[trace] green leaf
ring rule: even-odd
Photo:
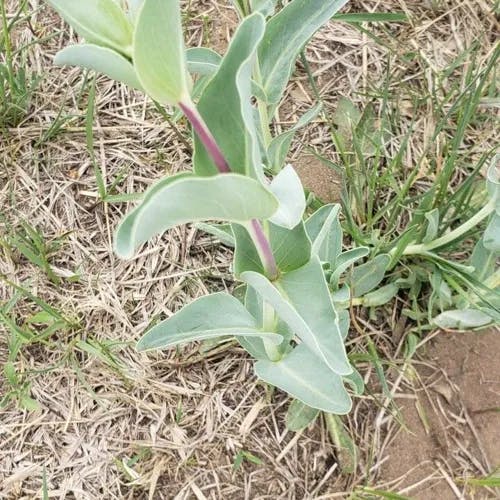
[[[217,72],[221,64],[222,58],[218,53],[211,49],[203,47],[188,48],[186,52],[188,70],[193,73],[205,76],[211,76]]]
[[[239,26],[217,72],[212,78],[202,94],[198,106],[198,110],[213,135],[232,171],[263,180],[263,174],[258,139],[253,116],[253,107],[251,101],[252,91],[251,78],[257,46],[262,38],[265,27],[265,20],[261,14],[257,13],[246,18]],[[197,174],[204,176],[214,175],[217,171],[210,156],[197,136],[195,136],[194,168]]]
[[[252,287],[246,287],[245,300],[245,307],[256,320],[258,325],[260,325],[261,330],[268,330],[268,328],[264,328],[264,303],[262,299]],[[259,359],[270,360],[262,339],[257,337],[238,337],[237,339],[241,346],[255,358]],[[293,334],[288,327],[283,321],[278,320],[273,328],[273,332],[282,336],[284,340],[278,348],[278,349],[283,356],[288,353],[290,349],[290,342],[293,338]]]
[[[309,426],[317,417],[319,413],[318,409],[310,407],[299,400],[293,400],[288,408],[286,419],[286,425],[289,430],[293,432],[297,432]]]
[[[250,3],[252,12],[260,12],[266,17],[271,16],[274,12],[277,0],[250,0]]]
[[[287,165],[272,181],[269,187],[270,191],[275,195],[279,202],[279,207],[276,213],[268,220],[274,224],[289,229],[293,229],[302,221],[302,217],[306,208],[306,201],[303,187],[300,179],[298,175],[291,165]]]
[[[128,20],[123,10],[112,0],[87,0],[83,1],[53,0],[46,0],[74,29],[74,30],[88,42],[110,48],[130,57],[132,52],[132,26]]]
[[[330,284],[335,287],[337,287],[341,276],[351,266],[357,261],[363,258],[369,254],[369,247],[359,247],[347,251],[341,254],[338,258],[335,267],[335,269],[330,279]]]
[[[144,2],[144,0],[128,0],[129,10],[129,16],[132,20],[136,19],[138,14],[141,7]]]
[[[309,350],[305,344],[300,344],[285,358],[277,362],[260,360],[255,363],[255,372],[257,376],[266,382],[281,389],[310,407],[336,414],[347,414],[353,406],[340,376],[332,372],[328,366],[316,354]]]
[[[267,223],[269,239],[275,260],[279,270],[283,273],[297,269],[307,263],[311,256],[311,244],[305,230],[303,223],[298,224],[295,228],[291,230],[269,223]],[[256,248],[250,236],[244,227],[233,225],[233,231],[236,243],[236,248],[234,258],[234,270],[236,277],[246,271],[253,271],[261,274],[265,274]]]
[[[246,228],[238,224],[233,224],[232,229],[235,241],[235,248],[233,266],[233,271],[236,277],[239,277],[244,271],[252,271],[261,274],[265,274],[265,272],[260,257],[256,248]]]
[[[362,395],[364,392],[365,386],[363,377],[360,374],[354,367],[353,369],[353,373],[349,375],[343,377],[344,381],[350,385],[357,396]]]
[[[481,311],[473,309],[466,309],[462,310],[451,310],[442,313],[433,319],[433,323],[439,327],[445,329],[451,329],[466,330],[472,328],[477,328],[486,326],[492,323],[492,318]]]
[[[245,222],[255,219],[266,219],[276,211],[278,205],[274,196],[255,180],[234,174],[227,174],[202,178],[189,174],[179,174],[162,180],[149,189],[144,196],[142,203],[125,217],[118,228],[115,239],[115,251],[121,258],[131,258],[136,248],[154,236],[180,224],[210,220],[221,220],[233,222]]]
[[[34,324],[44,324],[48,325],[53,324],[56,320],[58,318],[56,318],[52,315],[46,311],[41,311],[31,316],[27,319],[27,323]]]
[[[371,291],[381,283],[385,276],[386,269],[391,261],[391,257],[386,254],[381,254],[366,263],[354,268],[351,278],[351,286],[353,297],[360,297]]]
[[[196,228],[215,237],[223,244],[230,247],[235,247],[235,240],[232,229],[230,224],[209,224],[200,222],[195,224]]]
[[[434,240],[438,235],[440,216],[439,209],[435,208],[435,209],[425,213],[425,218],[427,219],[428,223],[425,236],[422,241],[424,243],[428,243]]]
[[[58,52],[54,60],[55,65],[71,65],[94,70],[107,76],[113,80],[121,82],[133,88],[143,90],[138,79],[133,66],[127,59],[118,53],[108,48],[89,44],[69,46]]]
[[[496,253],[500,253],[500,214],[494,213],[491,218],[484,233],[483,238],[483,244],[486,249]]]
[[[272,306],[276,313],[305,344],[328,364],[332,371],[340,375],[346,375],[352,372],[343,344],[338,315],[333,306],[320,262],[317,258],[312,258],[308,264],[294,271],[285,274],[276,282],[272,283],[263,275],[253,272],[245,272],[241,274],[241,279],[256,290],[267,303]]]
[[[358,108],[349,98],[341,97],[338,102],[337,107],[333,115],[333,121],[337,128],[337,134],[344,144],[345,142],[344,148],[348,144],[352,144],[354,137],[356,128],[362,117],[362,115]],[[360,149],[364,152],[364,148]]]
[[[499,216],[500,214],[500,154],[497,154],[493,159],[491,165],[488,170],[487,175],[487,188],[490,199],[494,202],[496,211]]]
[[[350,323],[350,314],[349,310],[345,309],[338,311],[339,319],[339,323],[341,335],[343,340],[345,341],[349,333]]]
[[[363,487],[356,492],[360,493],[365,493],[370,496],[367,498],[383,498],[389,500],[413,500],[409,497],[403,496],[393,492],[380,490],[367,487]]]
[[[12,387],[16,387],[18,384],[18,377],[17,372],[14,365],[11,361],[7,361],[4,365],[3,367],[3,371],[6,379]]]
[[[333,442],[334,442],[340,466],[343,473],[352,473],[356,470],[358,453],[357,447],[352,438],[346,429],[341,419],[337,415],[326,414],[325,417],[328,430]]]
[[[311,243],[307,235],[304,224],[301,222],[292,229],[287,229],[271,223],[268,224],[269,230],[269,238],[272,250],[279,270],[283,273],[290,272],[303,266],[311,259]]]
[[[337,259],[341,253],[342,247],[343,234],[338,217],[340,209],[340,205],[336,204],[330,204],[322,207],[307,219],[306,224],[306,228],[313,244],[312,249],[313,255],[317,255],[321,261],[329,263],[332,269],[336,266]]]
[[[474,267],[475,271],[474,274],[478,280],[483,280],[491,276],[495,271],[497,257],[497,253],[486,248],[484,244],[484,235],[478,242],[475,247],[472,254],[470,264]]]
[[[19,402],[20,406],[20,407],[28,411],[36,411],[40,409],[41,408],[39,403],[35,400],[26,394],[21,395]]]
[[[134,37],[133,62],[140,82],[147,93],[155,100],[163,104],[177,104],[181,102],[190,103],[188,76],[186,65],[186,52],[184,46],[179,0],[145,0],[139,12]]]
[[[284,340],[282,336],[271,332],[267,333],[260,330],[256,320],[237,299],[225,293],[217,293],[202,297],[192,302],[171,317],[155,326],[144,335],[137,344],[137,350],[142,351],[154,349],[161,349],[189,342],[216,338],[222,336],[240,336],[264,338],[275,345],[279,345]]]
[[[309,110],[300,118],[294,126],[285,132],[273,138],[269,145],[267,153],[269,168],[275,173],[279,172],[283,167],[293,140],[297,131],[308,124],[317,117],[322,107],[321,102]]]
[[[386,304],[394,298],[398,292],[399,288],[395,283],[390,283],[371,292],[363,296],[361,300],[361,304],[365,307],[377,307]]]
[[[264,89],[268,97],[268,102],[274,104],[279,102],[289,80],[299,53],[307,42],[321,26],[327,22],[348,0],[293,0],[277,14],[271,18],[267,25],[264,38],[259,47],[259,60]]]

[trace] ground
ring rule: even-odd
[[[233,289],[229,250],[194,227],[177,228],[143,248],[136,260],[120,262],[112,252],[112,231],[131,204],[124,202],[100,203],[95,173],[86,138],[89,95],[89,80],[77,69],[53,68],[52,56],[69,38],[68,30],[46,6],[33,0],[31,22],[15,33],[18,46],[37,38],[43,41],[25,52],[27,67],[41,77],[24,120],[2,132],[0,151],[0,298],[0,366],[12,360],[21,389],[0,410],[0,498],[41,498],[45,489],[49,498],[102,499],[124,498],[229,499],[375,498],[374,490],[391,491],[410,498],[497,498],[494,490],[469,486],[466,479],[485,476],[498,466],[500,387],[498,331],[459,333],[435,331],[419,339],[419,349],[410,359],[403,352],[408,331],[384,330],[360,312],[362,332],[352,331],[348,340],[351,347],[364,337],[372,339],[382,356],[391,398],[386,396],[371,363],[359,365],[369,391],[356,400],[354,411],[343,422],[360,450],[354,473],[345,473],[322,420],[296,435],[285,430],[286,395],[273,392],[255,379],[247,354],[230,342],[204,353],[195,345],[161,353],[138,354],[133,345],[153,319],[170,315],[187,302],[212,290]],[[478,65],[492,57],[499,26],[489,0],[444,1],[354,0],[342,11],[405,11],[411,22],[366,26],[368,33],[346,23],[332,22],[315,37],[306,54],[328,113],[334,113],[341,95],[362,106],[374,85],[390,73],[402,119],[415,122],[415,131],[406,161],[410,169],[418,152],[428,146],[432,116],[419,109],[417,117],[407,90],[430,87],[432,76],[474,43],[481,45]],[[162,175],[189,169],[189,151],[175,132],[187,135],[185,123],[166,124],[145,97],[99,76],[96,85],[93,143],[96,165],[112,195],[141,192]],[[323,199],[338,200],[342,180],[312,154],[312,150],[336,162],[336,150],[323,117],[298,134],[289,160],[302,173],[306,186]],[[189,46],[208,44],[222,51],[234,28],[235,14],[227,2],[192,1],[185,9]],[[299,64],[284,105],[277,111],[277,128],[285,129],[315,102],[304,68]],[[45,246],[48,268],[19,252],[19,242],[29,231],[36,227]],[[12,330],[42,333],[50,324],[55,328],[45,337],[24,347],[13,360]],[[499,139],[493,130],[469,129],[467,147],[480,149]],[[0,396],[13,389],[4,372],[0,376]],[[421,54],[425,67],[402,59],[411,52]],[[22,394],[37,402],[30,412],[22,407]],[[46,317],[32,317],[48,306],[56,310]],[[469,60],[459,62],[456,73],[466,72]],[[454,85],[451,73],[441,85]],[[247,457],[235,468],[236,457]]]

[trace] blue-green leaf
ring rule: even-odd
[[[487,173],[487,188],[490,199],[494,202],[496,211],[499,216],[500,214],[500,154],[497,154],[493,159]]]
[[[124,218],[117,231],[115,241],[115,251],[121,258],[131,258],[136,248],[152,237],[180,224],[210,220],[221,220],[233,222],[247,222],[255,218],[266,219],[274,213],[278,205],[277,201],[271,193],[257,181],[237,174],[225,174],[207,178],[202,178],[189,174],[182,174],[163,179],[147,191],[141,204]]]
[[[260,12],[267,17],[273,14],[276,6],[277,0],[250,0],[251,8],[252,12]]]
[[[78,34],[84,38],[87,42],[111,48],[129,57],[132,55],[132,48],[133,28],[123,10],[112,0],[87,0],[83,1],[67,0],[46,0],[75,30]]]
[[[340,414],[347,414],[352,406],[350,398],[343,384],[342,377],[332,372],[327,364],[304,344],[300,344],[287,356],[278,362],[274,362],[262,360],[257,361],[255,365],[255,372],[259,378],[283,390],[310,407],[331,413]]]
[[[280,272],[285,273],[299,268],[306,264],[309,260],[311,256],[311,244],[302,222],[290,230],[271,223],[267,223],[269,239],[275,260],[278,268]],[[254,271],[263,274],[265,274],[256,248],[250,236],[245,228],[237,225],[233,225],[233,231],[236,243],[236,248],[234,258],[234,271],[237,276],[246,271]]]
[[[241,279],[256,290],[268,304],[272,306],[276,313],[309,348],[325,361],[333,372],[343,376],[352,372],[343,343],[338,316],[333,306],[320,262],[314,257],[308,264],[294,271],[285,274],[276,282],[272,283],[263,275],[253,272],[245,272],[241,274]]]
[[[365,307],[377,307],[383,305],[387,303],[395,297],[398,292],[399,288],[397,284],[393,283],[390,283],[364,295],[361,300],[361,304]]]
[[[476,245],[471,256],[470,264],[474,267],[476,278],[481,281],[493,275],[498,257],[496,252],[490,250],[485,247],[483,238],[481,238]]]
[[[246,287],[245,300],[245,307],[256,320],[261,330],[269,331],[269,325],[264,329],[264,303],[262,299],[252,287]],[[256,359],[270,360],[262,338],[241,336],[237,338],[240,345]],[[282,336],[284,340],[278,348],[278,350],[283,355],[288,353],[290,349],[290,342],[293,338],[293,334],[288,327],[282,320],[277,320],[272,331]]]
[[[286,425],[289,430],[293,432],[297,432],[307,427],[317,418],[319,411],[317,408],[312,408],[299,400],[293,400],[288,408],[286,419]]]
[[[292,229],[288,229],[271,223],[268,224],[269,230],[269,239],[278,268],[283,274],[299,268],[306,264],[311,259],[311,244],[302,221]]]
[[[269,342],[278,345],[283,341],[283,337],[275,333],[261,331],[255,319],[237,299],[225,293],[217,293],[202,297],[192,302],[169,318],[155,326],[145,334],[137,344],[137,349],[141,351],[164,348],[195,341],[211,339],[223,336],[240,336],[264,338]]]
[[[257,13],[246,18],[238,28],[217,72],[212,78],[200,98],[198,109],[222,151],[232,171],[263,180],[261,158],[253,114],[253,107],[251,102],[252,90],[251,77],[257,47],[264,33],[265,21],[261,14]],[[195,136],[194,168],[198,175],[206,176],[217,174],[217,169],[208,153],[199,139]]]
[[[483,244],[486,249],[496,253],[500,253],[500,215],[495,212],[492,216],[488,224],[483,236]]]
[[[360,374],[354,367],[353,372],[349,375],[343,377],[344,381],[350,385],[357,396],[362,395],[364,392],[365,386],[363,377]]]
[[[54,61],[55,65],[71,65],[94,70],[107,76],[112,79],[123,83],[135,89],[142,90],[141,85],[138,79],[133,66],[125,57],[114,51],[108,48],[90,44],[84,44],[80,45],[72,45],[65,48],[56,54]]]
[[[339,319],[339,325],[342,338],[345,341],[349,333],[350,323],[350,314],[349,310],[345,309],[338,311]]]
[[[351,278],[351,286],[353,297],[360,297],[371,291],[381,283],[385,276],[386,269],[391,261],[391,257],[387,254],[381,254],[370,260],[366,263],[354,268]]]
[[[129,16],[133,22],[137,17],[138,13],[141,7],[144,2],[144,0],[128,0],[129,8]]]
[[[277,225],[291,230],[301,222],[306,206],[306,201],[303,187],[300,179],[298,175],[291,165],[287,165],[272,181],[269,187],[270,191],[275,195],[278,200],[280,205],[276,213],[270,218],[270,222]]]
[[[318,257],[322,262],[327,262],[333,270],[336,265],[337,260],[341,252],[343,235],[338,217],[340,210],[340,205],[329,204],[322,207],[309,217],[306,222],[306,228],[312,243],[312,253]]]
[[[359,247],[347,251],[341,254],[338,258],[335,265],[334,271],[330,279],[330,282],[333,287],[337,287],[341,276],[351,266],[357,261],[369,254],[369,247]]]
[[[205,76],[211,76],[217,72],[221,64],[222,58],[218,53],[211,49],[203,47],[188,48],[186,52],[187,60],[187,67],[190,72]]]
[[[244,226],[237,224],[233,224],[232,229],[235,241],[235,247],[233,267],[233,271],[236,277],[239,277],[244,271],[252,271],[261,274],[265,274],[265,272],[258,252],[247,230]]]
[[[441,328],[448,329],[466,330],[472,328],[477,328],[486,326],[492,323],[492,318],[483,312],[475,309],[466,309],[462,310],[454,310],[446,311],[437,316],[433,321],[434,324]]]
[[[271,18],[267,25],[264,38],[259,47],[259,60],[263,81],[264,89],[268,97],[269,103],[275,104],[280,100],[293,70],[297,56],[302,48],[318,29],[324,25],[348,0],[293,0],[277,14]]]
[[[199,222],[195,224],[196,228],[209,234],[213,236],[219,240],[223,244],[230,247],[235,247],[235,240],[232,229],[230,224],[211,224]]]
[[[139,79],[146,92],[154,99],[163,104],[190,103],[189,86],[185,49],[184,44],[179,0],[145,0],[139,11],[134,36],[133,62]]]
[[[427,219],[428,223],[425,236],[422,240],[424,244],[432,241],[436,238],[438,234],[440,217],[439,209],[437,208],[425,213],[425,218]]]

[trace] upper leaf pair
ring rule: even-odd
[[[60,14],[88,43],[84,45],[69,47],[60,52],[56,58],[56,64],[72,64],[99,70],[118,80],[140,89],[144,89],[153,99],[165,104],[177,104],[181,102],[190,102],[190,88],[182,30],[179,0],[137,0],[131,3],[129,15],[113,0],[88,0],[84,1],[47,0]]]

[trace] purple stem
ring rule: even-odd
[[[213,136],[199,113],[194,105],[187,105],[181,102],[179,106],[191,124],[196,133],[212,158],[220,173],[229,173],[231,170]]]
[[[252,239],[257,248],[258,252],[267,275],[270,280],[273,281],[278,278],[279,274],[276,262],[269,241],[259,220],[253,219],[247,228]]]
[[[230,168],[223,154],[216,141],[202,117],[192,102],[181,103],[181,101],[178,105],[188,119],[196,133],[214,162],[220,173],[231,173]],[[275,280],[279,274],[278,268],[269,241],[259,220],[254,219],[246,227],[257,249],[267,275],[270,280]]]

